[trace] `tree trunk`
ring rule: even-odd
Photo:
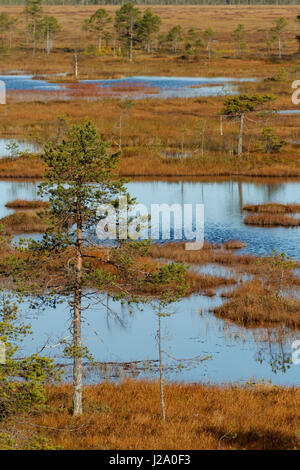
[[[119,150],[122,150],[122,123],[123,117],[121,112],[119,126]]]
[[[242,113],[240,117],[240,127],[238,143],[238,157],[240,158],[242,157],[243,145],[243,137],[244,119],[244,113]]]
[[[102,37],[101,34],[98,38],[98,48],[100,52],[102,49]]]
[[[12,47],[12,31],[9,31],[9,41],[8,39],[9,45],[9,51]]]
[[[278,42],[278,56],[280,60],[282,56],[281,51],[281,39],[279,35]]]
[[[206,122],[204,122],[202,132],[202,136],[201,149],[201,153],[203,159],[204,156],[204,144],[205,130]]]
[[[131,63],[133,60],[133,42],[132,35],[131,33],[130,40],[130,55],[129,59]]]
[[[73,415],[78,416],[82,414],[82,351],[81,328],[82,295],[82,227],[81,210],[79,201],[77,199],[77,214],[76,218],[77,230],[76,253],[76,278],[74,298],[73,335],[73,348],[74,346],[73,357]]]
[[[162,414],[163,420],[166,420],[165,404],[164,395],[164,386],[163,369],[162,350],[162,346],[161,341],[162,343],[161,332],[161,315],[159,311],[158,314],[158,335],[159,355],[159,362],[160,382],[160,394],[161,400]]]
[[[33,56],[35,56],[36,50],[36,21],[34,21],[33,32]]]
[[[46,49],[48,56],[50,53],[50,37],[49,26],[47,26],[47,30],[46,43]]]
[[[28,18],[26,16],[26,49],[28,52],[29,48],[29,32],[28,28],[29,28]]]
[[[211,57],[211,43],[209,40],[208,42],[207,48],[208,52],[208,58],[210,61]]]
[[[78,79],[78,55],[76,49],[74,52],[74,74],[76,79]]]

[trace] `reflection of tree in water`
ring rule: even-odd
[[[8,191],[7,190],[8,196],[8,198],[12,200],[14,199],[21,198],[20,195],[22,195],[22,198],[30,200],[32,199],[36,199],[37,197],[37,183],[27,182],[12,182]],[[4,201],[7,202],[9,201]]]
[[[253,334],[255,342],[258,346],[258,350],[255,355],[255,360],[261,364],[266,363],[270,366],[273,373],[276,374],[279,372],[286,373],[292,364],[290,345],[296,335],[290,330],[283,326],[275,328],[265,328],[257,336],[257,331]]]
[[[277,193],[282,187],[283,186],[279,183],[275,184],[275,183],[268,184],[264,183],[259,183],[261,184],[255,183],[257,184],[254,184],[256,191],[257,195],[262,189],[262,201],[260,202],[267,202],[271,201],[272,203]],[[238,185],[239,205],[241,210],[243,208],[244,202],[243,191],[243,187],[245,184],[249,185],[249,183],[245,183],[239,180],[237,184]]]
[[[276,194],[282,187],[281,183],[273,184],[247,182],[240,180],[237,181],[232,181],[228,183],[223,183],[222,187],[223,195],[227,193],[232,197],[228,198],[223,197],[228,213],[232,213],[233,206],[238,206],[241,212],[245,202],[244,199],[244,192],[246,196],[253,185],[255,189],[255,194],[260,195],[260,203],[271,201],[276,198]]]
[[[290,368],[292,364],[291,348],[291,344],[296,337],[296,333],[284,326],[274,327],[248,328],[235,325],[230,322],[226,322],[225,329],[225,333],[227,337],[232,338],[253,344],[255,348],[254,353],[254,357],[255,361],[262,365],[265,364],[269,366],[274,374],[280,373],[286,373]]]
[[[242,211],[243,204],[244,206],[243,199],[243,189],[241,181],[239,181],[238,184],[239,200],[240,211],[241,209]]]
[[[271,201],[277,193],[277,191],[281,189],[282,187],[282,185],[280,184],[268,184],[267,187],[268,196],[268,200],[270,200]]]

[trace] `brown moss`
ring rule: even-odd
[[[11,202],[6,203],[5,207],[12,209],[40,209],[48,207],[48,203],[44,201],[38,200],[33,200],[31,201],[18,199]]]
[[[4,228],[5,232],[8,234],[36,233],[43,233],[47,228],[46,224],[36,212],[28,211],[25,212],[19,211],[0,219],[0,223]]]
[[[245,326],[258,326],[283,324],[290,328],[299,329],[300,325],[300,303],[298,300],[276,295],[274,291],[266,288],[259,280],[256,279],[245,283],[228,296],[231,300],[218,308],[214,309],[215,315]]]
[[[18,417],[7,426],[7,431],[16,436],[31,436],[36,433],[50,441],[53,446],[59,446],[67,450],[87,450],[120,449],[124,450],[161,449],[171,450],[238,449],[259,450],[274,449],[299,449],[300,387],[288,388],[261,385],[245,387],[223,386],[207,386],[199,384],[166,384],[165,393],[167,419],[165,423],[161,418],[159,387],[158,382],[136,381],[131,380],[117,384],[106,382],[97,385],[84,387],[84,415],[75,419],[69,414],[72,404],[72,390],[70,385],[52,386],[47,387],[47,403],[43,410]]]
[[[238,240],[229,240],[223,244],[223,247],[227,250],[234,250],[243,248],[247,246],[247,243],[242,242]]]
[[[245,269],[257,269],[258,257],[251,255],[237,255],[228,249],[224,250],[220,249],[220,245],[213,245],[205,241],[204,246],[201,250],[193,251],[185,250],[185,243],[166,243],[162,245],[158,244],[152,244],[149,254],[155,258],[170,259],[177,262],[182,262],[190,264],[196,264],[201,265],[214,263],[226,266],[233,267],[241,266]]]
[[[284,215],[261,213],[258,215],[252,215],[245,217],[244,222],[246,225],[267,226],[271,226],[296,227],[300,225],[300,219]]]
[[[249,205],[244,205],[243,210],[251,212],[260,213],[280,214],[295,213],[299,213],[300,211],[300,204],[290,204],[270,203],[263,203],[265,204]]]
[[[3,158],[0,159],[0,178],[39,178],[43,175],[44,171],[44,167],[41,159],[37,157],[31,157],[24,156],[17,158],[13,159]]]

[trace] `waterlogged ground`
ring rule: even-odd
[[[7,157],[15,157],[23,153],[36,153],[40,151],[40,146],[34,143],[16,139],[0,138],[0,158]]]
[[[210,242],[219,243],[234,239],[247,243],[246,247],[239,251],[239,253],[248,253],[260,256],[269,255],[275,248],[279,252],[285,252],[296,260],[300,260],[300,229],[279,227],[267,228],[248,226],[243,223],[243,218],[247,215],[241,208],[246,204],[256,204],[268,202],[291,203],[300,203],[300,182],[291,182],[263,184],[258,180],[255,182],[237,182],[233,181],[217,182],[181,182],[153,181],[129,182],[128,187],[129,193],[140,203],[145,204],[150,212],[152,204],[192,204],[204,204],[205,220],[205,239]],[[5,208],[6,202],[16,199],[37,199],[37,189],[38,183],[30,182],[20,182],[0,181],[0,218],[13,212]]]
[[[299,384],[300,366],[291,364],[291,344],[295,335],[289,335],[278,343],[278,330],[266,329],[253,330],[232,326],[214,317],[209,311],[212,307],[221,305],[222,299],[218,296],[211,298],[200,296],[193,296],[169,307],[170,317],[163,319],[162,331],[164,356],[167,378],[171,380],[215,383],[256,381],[267,380],[279,385],[292,385]],[[128,362],[125,366],[117,367],[112,365],[107,368],[106,373],[94,371],[86,377],[86,381],[92,381],[104,376],[117,379],[126,376],[155,377],[157,373],[156,362],[158,357],[157,344],[157,318],[151,306],[144,306],[142,310],[135,308],[133,313],[110,300],[106,309],[107,298],[103,298],[103,302],[90,308],[84,316],[83,335],[84,342],[96,360],[103,362],[121,363]],[[40,350],[46,344],[45,354],[54,356],[58,362],[63,362],[59,342],[61,338],[69,339],[70,312],[65,304],[53,309],[49,309],[42,312],[27,315],[34,332],[34,341],[25,342],[23,350],[33,352]]]
[[[287,385],[299,384],[300,366],[291,364],[293,334],[271,329],[247,329],[233,326],[215,317],[210,310],[222,304],[221,294],[225,289],[220,288],[215,297],[193,296],[170,308],[171,316],[163,320],[165,357],[169,379],[176,380],[214,382],[218,383],[254,380],[271,380],[274,384]],[[247,247],[239,252],[267,255],[275,248],[280,252],[285,251],[295,259],[300,259],[300,232],[298,228],[293,229],[275,228],[268,229],[244,226],[241,207],[245,204],[275,201],[286,203],[299,202],[300,182],[292,182],[265,184],[258,182],[144,182],[128,183],[129,192],[149,208],[151,203],[205,204],[205,238],[212,242],[223,242],[229,239],[238,239],[248,243]],[[131,375],[156,377],[157,345],[156,339],[157,321],[152,307],[136,308],[131,315],[127,309],[105,298],[85,315],[84,340],[98,362],[140,362],[120,367],[110,366],[105,373],[110,377]],[[38,312],[27,312],[26,316],[33,327],[34,340],[24,343],[25,351],[37,351],[47,343],[46,354],[51,354],[61,363],[60,346],[53,347],[61,339],[69,336],[70,313],[65,303],[56,308]],[[16,199],[37,199],[37,183],[0,181],[0,218],[12,212],[4,207],[7,202]],[[198,268],[200,272],[231,277],[233,273],[228,269],[212,265]],[[96,380],[103,374],[93,372],[87,377],[88,381]],[[178,361],[174,359],[196,359],[190,362]],[[206,361],[200,360],[209,357]]]
[[[57,90],[61,89],[59,85],[48,82],[42,79],[34,79],[34,75],[11,74],[9,75],[0,75],[0,80],[4,82],[6,87],[6,91],[16,90],[20,91],[24,90],[48,91]]]
[[[0,218],[13,213],[13,210],[7,209],[5,208],[5,204],[14,200],[19,199],[32,200],[37,199],[38,183],[29,182],[13,181],[0,181]]]
[[[163,203],[170,204],[204,204],[205,218],[205,239],[210,242],[219,243],[234,239],[247,243],[247,246],[238,253],[248,253],[261,256],[268,255],[275,249],[280,252],[284,251],[290,256],[296,259],[300,259],[300,229],[277,227],[273,228],[251,227],[245,225],[242,220],[246,214],[241,208],[247,204],[256,204],[268,202],[292,203],[300,201],[300,182],[292,182],[263,184],[258,181],[257,183],[239,182],[228,181],[224,182],[135,182],[129,184],[130,194],[150,208],[151,204],[159,204]]]
[[[71,85],[60,83],[52,83],[45,78],[41,78],[35,79],[33,75],[0,75],[0,80],[4,81],[8,92],[24,92],[24,98],[27,92],[47,92],[48,99],[50,96],[48,92],[53,92],[53,98],[57,98],[61,93],[61,97],[73,96],[71,95],[90,97],[102,96],[121,97],[129,95],[135,98],[146,98],[152,96],[156,98],[173,98],[177,97],[186,98],[205,96],[212,96],[234,94],[238,93],[238,84],[257,80],[252,78],[243,79],[219,77],[214,78],[198,77],[194,78],[186,77],[159,77],[147,76],[127,77],[119,79],[103,80],[81,80],[76,84]],[[17,94],[21,100],[21,94]]]
[[[143,98],[149,96],[149,91],[152,91],[155,98],[176,98],[174,97],[188,98],[204,96],[212,96],[234,94],[239,90],[236,84],[249,81],[253,81],[256,79],[242,79],[218,77],[214,78],[200,77],[153,77],[143,76],[141,77],[133,77],[111,80],[93,80],[81,81],[81,83],[87,83],[96,84],[100,87],[115,90],[118,95],[118,87],[123,89],[126,94],[126,86],[129,90],[131,86],[141,87],[145,87],[144,91],[137,91],[136,97]]]

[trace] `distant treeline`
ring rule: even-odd
[[[139,5],[296,5],[300,4],[300,0],[132,0],[132,3]],[[123,5],[126,0],[43,0],[43,5]],[[25,0],[0,0],[0,5],[25,5]]]

